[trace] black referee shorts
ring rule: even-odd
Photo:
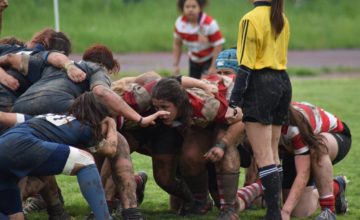
[[[247,122],[258,122],[262,124],[282,125],[287,123],[289,119],[288,113],[292,95],[292,89],[289,77],[286,71],[281,71],[269,69],[263,69],[261,70],[255,70],[251,73],[248,87],[244,95],[243,112],[244,116],[242,121]]]

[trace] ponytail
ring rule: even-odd
[[[276,37],[280,34],[284,26],[283,7],[283,0],[272,0],[271,12],[270,19],[271,25]]]

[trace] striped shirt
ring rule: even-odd
[[[342,123],[337,117],[330,113],[325,111],[321,108],[313,105],[309,103],[301,102],[292,102],[292,106],[302,114],[303,114],[310,124],[313,130],[314,134],[319,134],[323,132],[329,132],[340,133],[345,129]],[[282,126],[282,133],[284,137],[286,142],[291,143],[294,149],[294,155],[302,154],[309,151],[309,147],[306,145],[301,137],[298,127],[289,125],[290,126]]]
[[[198,25],[194,26],[189,22],[187,20],[185,16],[178,17],[175,23],[174,33],[174,37],[182,40],[182,43],[188,47],[189,51],[189,56],[192,61],[197,63],[201,63],[206,61],[212,58],[213,54],[213,49],[217,46],[223,44],[225,40],[222,35],[216,20],[202,12]],[[199,42],[198,39],[199,34],[206,36],[208,38],[208,42],[204,43]]]
[[[237,56],[239,65],[243,65],[252,70],[259,70],[265,68],[269,68],[275,70],[285,70],[287,63],[287,54],[290,32],[287,18],[284,15],[284,26],[281,32],[277,37],[272,29],[270,18],[270,13],[271,9],[270,5],[265,2],[254,2],[255,8],[244,16],[240,21],[237,44]]]
[[[229,76],[214,74],[209,74],[202,81],[208,84],[216,85],[218,88],[218,93],[214,95],[210,95],[203,90],[198,88],[190,88],[186,89],[192,109],[192,125],[204,128],[215,123],[225,123],[225,114],[228,106],[228,102],[226,96],[228,96],[232,88],[233,88],[235,76]],[[159,79],[152,80],[144,85],[140,85],[136,83],[130,83],[122,88],[118,87],[115,92],[122,97],[124,101],[139,113],[144,114],[151,106],[151,94],[154,87]],[[124,121],[123,116],[118,116],[117,120],[118,122],[118,128],[131,129],[138,126],[138,124],[128,120]]]

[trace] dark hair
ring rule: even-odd
[[[75,99],[74,103],[71,106],[68,113],[73,115],[78,120],[83,124],[91,127],[94,139],[97,142],[103,139],[101,127],[101,123],[104,118],[111,115],[109,109],[102,103],[98,100],[92,92],[86,92],[81,95]]]
[[[1,38],[0,40],[0,44],[7,44],[12,45],[25,46],[25,43],[24,42],[20,40],[15,37],[12,36],[10,37]]]
[[[177,3],[178,10],[181,12],[183,12],[184,7],[185,3],[188,0],[178,0]],[[206,0],[196,0],[198,4],[199,5],[201,10],[203,10],[203,9],[208,3],[208,1]]]
[[[277,37],[281,32],[284,26],[283,7],[283,0],[272,0],[271,12],[270,19],[273,31]]]
[[[167,78],[165,78],[160,80],[154,87],[152,93],[152,99],[164,100],[172,103],[177,107],[178,113],[178,118],[185,128],[190,126],[191,117],[192,113],[192,107],[189,101],[188,95],[185,89],[180,85],[179,81],[171,77]]]
[[[99,44],[95,44],[86,49],[86,50],[83,55],[82,59],[86,61],[90,61],[104,66],[111,72],[118,72],[120,69],[120,65],[117,60],[114,59],[111,50],[106,47],[106,46]]]
[[[62,32],[54,32],[50,38],[49,37],[48,48],[46,49],[53,50],[62,51],[67,57],[71,52],[71,43],[68,37]]]
[[[327,149],[322,136],[320,135],[315,135],[311,126],[309,122],[302,113],[298,110],[292,105],[290,105],[289,109],[289,113],[290,125],[295,126],[299,129],[300,135],[304,143],[308,145],[309,149],[314,152],[317,159],[320,157],[318,156],[327,152]]]
[[[30,41],[33,44],[39,44],[43,45],[46,50],[55,50],[64,52],[65,55],[69,55],[71,52],[71,43],[68,37],[62,32],[57,32],[54,30],[50,28],[46,28],[39,32],[38,32],[34,35]]]

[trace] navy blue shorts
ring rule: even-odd
[[[26,176],[32,175],[35,176],[43,176],[59,174],[62,172],[70,152],[69,146],[61,144],[41,140],[32,135],[21,132],[16,133],[16,128],[0,137],[0,190],[9,188],[15,181],[8,178],[1,178],[7,176],[13,177],[16,181]]]
[[[21,198],[17,184],[20,179],[26,176],[44,176],[60,174],[64,167],[70,152],[69,146],[65,145],[41,140],[31,134],[31,129],[27,129],[28,133],[24,132],[26,129],[18,129],[14,128],[0,137],[0,212],[9,215],[22,211],[21,204]]]
[[[22,204],[21,199],[20,192],[18,188],[9,188],[11,189],[1,190],[0,189],[0,220],[8,219],[8,217],[6,216],[11,215],[17,213],[22,212]],[[1,215],[2,213],[4,216]]]
[[[255,70],[251,73],[248,87],[244,94],[243,113],[244,114],[243,119],[244,122],[258,122],[262,124],[282,125],[287,123],[289,119],[289,107],[292,95],[292,89],[288,74],[284,71],[280,71],[268,69],[263,69],[261,70]]]

